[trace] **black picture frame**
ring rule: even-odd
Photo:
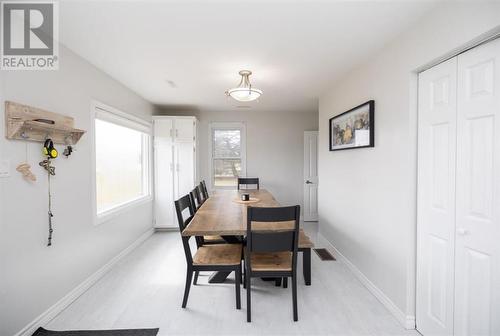
[[[374,147],[375,131],[375,100],[370,100],[336,116],[329,119],[329,150],[332,151],[363,148]],[[342,129],[342,124],[345,124],[346,129]],[[367,116],[369,120],[365,120]],[[356,135],[358,135],[358,139],[356,139]],[[357,140],[359,144],[355,144]]]

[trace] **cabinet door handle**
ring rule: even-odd
[[[467,229],[463,228],[458,228],[457,231],[458,234],[464,236],[468,234],[470,232]]]
[[[176,138],[178,138],[178,129],[176,129]]]
[[[304,183],[308,184],[312,184],[314,183],[309,180],[308,180]]]

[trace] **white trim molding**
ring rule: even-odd
[[[396,306],[392,300],[388,297],[374,284],[349,260],[330,242],[320,233],[318,233],[318,238],[320,245],[324,245],[330,247],[334,252],[338,260],[344,263],[349,269],[368,290],[372,294],[373,294],[398,321],[405,329],[415,329],[415,316],[408,316],[400,309]]]
[[[126,112],[125,112],[96,100],[92,100],[91,102],[92,112],[91,110],[94,120],[97,116],[100,119],[119,124],[125,127],[131,128],[148,134],[152,134],[152,122],[143,119],[139,117]]]
[[[91,109],[90,114],[90,124],[89,133],[91,137],[91,146],[93,155],[91,157],[91,173],[92,183],[91,196],[93,200],[92,207],[94,225],[100,225],[110,220],[136,206],[153,200],[153,153],[152,130],[152,122],[140,118],[134,115],[124,112],[113,107],[100,102],[96,100],[92,100],[90,105]],[[114,124],[138,131],[144,134],[143,141],[143,160],[144,172],[143,176],[144,186],[147,189],[145,194],[136,198],[114,206],[101,212],[97,211],[97,202],[96,151],[96,135],[95,124],[97,119],[107,121]]]
[[[116,206],[108,210],[106,210],[96,215],[97,216],[95,220],[95,225],[99,225],[106,222],[111,220],[129,211],[131,211],[136,207],[146,203],[153,202],[153,197],[151,193],[150,195],[142,196],[124,203]]]
[[[145,241],[155,232],[153,228],[151,228],[140,236],[139,238],[113,258],[107,263],[62,298],[47,310],[41,314],[16,334],[14,336],[31,336],[39,327],[43,327],[88,290],[113,268],[116,264]]]

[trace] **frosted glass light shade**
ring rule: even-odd
[[[227,91],[228,95],[230,96],[237,101],[246,102],[252,101],[257,99],[262,95],[262,91],[258,89],[250,88],[243,88],[239,87],[241,88],[234,88]]]

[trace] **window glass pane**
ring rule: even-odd
[[[147,192],[145,174],[147,174],[146,162],[143,158],[144,139],[147,135],[136,130],[121,126],[105,121],[96,119],[95,124],[96,150],[96,187],[97,209],[98,213],[108,210],[116,206],[138,198],[145,195]]]
[[[236,158],[241,156],[241,131],[237,129],[235,130],[218,129],[214,130],[213,139],[213,144],[214,152],[213,154],[215,158],[220,157]]]
[[[214,167],[214,187],[222,187],[237,186],[237,178],[241,173],[241,159],[214,159],[213,165]]]

